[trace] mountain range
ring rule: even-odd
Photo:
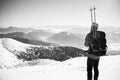
[[[20,28],[11,26],[7,28],[0,28],[0,33],[3,34],[15,32],[22,32],[27,33],[33,31],[35,29],[29,28]]]
[[[70,46],[79,47],[79,48],[83,46],[84,45],[80,45],[84,43],[81,42],[83,42],[83,38],[82,35],[78,35],[73,33],[65,32],[59,32],[61,33],[57,33],[50,37],[49,37],[47,41],[52,42],[66,46]]]
[[[84,33],[86,32],[90,32],[86,29],[76,29],[78,30],[74,29],[69,31],[56,32],[58,33],[53,32],[49,30],[39,29],[35,29],[25,28],[25,30],[23,30],[24,28],[21,29],[12,27],[11,29],[9,28],[0,28],[0,36],[1,40],[0,40],[2,44],[1,47],[5,47],[2,49],[4,49],[0,54],[0,57],[2,58],[1,56],[4,55],[4,58],[5,59],[2,59],[7,61],[7,59],[5,56],[10,57],[10,56],[5,55],[5,54],[1,54],[2,53],[7,50],[7,52],[10,52],[10,55],[13,54],[18,58],[14,60],[20,59],[18,60],[22,61],[21,60],[25,61],[29,61],[35,59],[51,59],[59,61],[63,61],[74,57],[82,56],[81,52],[83,45],[85,36],[83,36],[87,34],[88,33]],[[119,54],[120,50],[119,46],[120,44],[120,35],[119,28],[115,27],[114,27],[115,29],[112,28],[112,31],[110,28],[106,27],[106,28],[102,30],[106,30],[106,35],[108,43],[107,42],[109,50],[107,52],[108,55],[115,55]],[[85,31],[83,30],[87,30],[83,33],[78,31],[81,31]],[[3,61],[4,64],[7,65],[7,63]],[[45,38],[47,39],[43,39],[43,37]],[[10,60],[12,60],[11,58]],[[21,31],[22,30],[24,31]],[[34,37],[35,36],[37,37]],[[24,44],[21,44],[22,43]],[[12,64],[12,61],[11,62]]]
[[[40,40],[41,39],[37,40],[27,36],[25,33],[21,32],[11,32],[13,33],[1,34],[0,33],[0,38],[9,38],[14,39],[21,42],[28,44],[37,45],[44,45],[44,46],[57,45],[55,44],[54,44]]]
[[[52,31],[52,30],[45,29],[41,29],[25,28],[19,28],[13,27],[10,27],[6,28],[0,28],[0,37],[3,37],[3,34],[7,34],[7,36],[12,37],[19,37],[21,40],[21,38],[26,39],[34,40],[34,42],[41,41],[49,43],[54,43],[60,45],[67,46],[71,46],[81,48],[85,47],[84,46],[84,40],[86,35],[89,31],[90,27],[89,29],[87,28],[78,28],[80,27],[75,28],[71,28],[65,31],[57,32]],[[106,32],[107,44],[114,43],[120,43],[120,29],[119,27],[109,26],[107,27],[101,27],[98,29]]]

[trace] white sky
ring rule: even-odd
[[[97,21],[100,26],[116,26],[120,27],[120,0],[0,0],[0,26],[5,27],[12,26],[21,27],[36,26],[40,26],[65,25],[69,25],[86,26],[90,26],[91,24],[90,17],[90,13],[89,9],[92,5],[96,4],[97,9],[96,14],[97,12]]]

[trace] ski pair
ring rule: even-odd
[[[92,9],[92,7],[90,7],[91,19],[91,23],[96,23],[96,11],[95,13],[96,8],[95,5]],[[94,13],[94,14],[93,15],[93,13]]]

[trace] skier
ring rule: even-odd
[[[85,41],[84,45],[87,47],[89,47],[88,52],[87,50],[88,53],[89,54],[85,53],[87,54],[84,54],[88,56],[87,63],[87,80],[92,80],[92,68],[94,68],[94,80],[97,80],[99,75],[98,64],[99,64],[100,56],[105,55],[106,51],[106,44],[105,33],[102,31],[98,31],[98,24],[96,23],[92,23],[91,29],[90,33],[88,33],[85,39]],[[95,58],[88,57],[91,55],[95,56],[93,57]]]

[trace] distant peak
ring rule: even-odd
[[[15,28],[17,27],[9,26],[8,29]]]

